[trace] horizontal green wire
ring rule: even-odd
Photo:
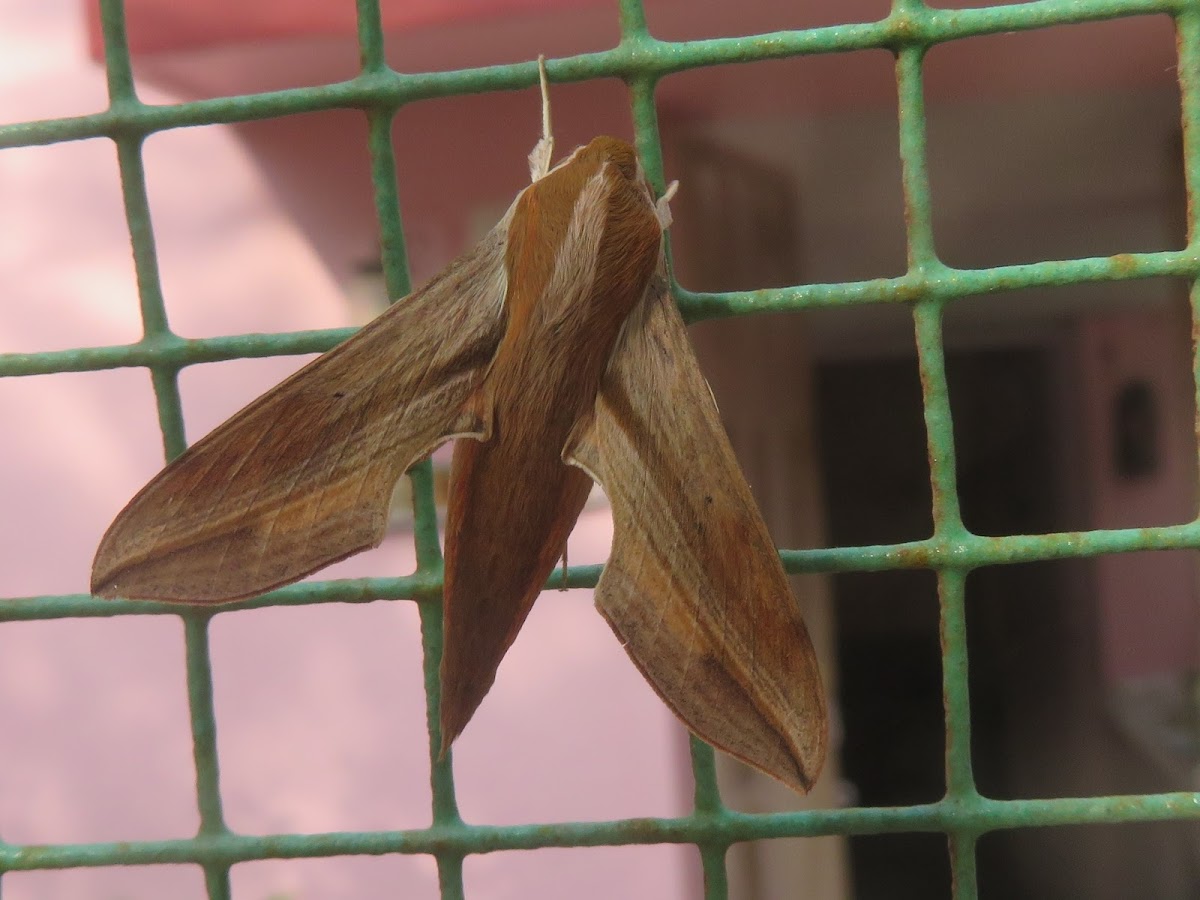
[[[1186,0],[1113,0],[1085,3],[1074,0],[1041,0],[1037,2],[961,10],[909,9],[876,22],[844,24],[822,28],[683,42],[664,42],[647,35],[635,36],[613,49],[547,62],[555,82],[643,76],[661,77],[697,68],[806,55],[930,45],[968,37],[1182,10],[1193,5]],[[393,107],[416,101],[477,92],[524,89],[536,83],[536,65],[526,62],[443,72],[411,74],[373,68],[348,81],[326,85],[203,100],[173,105],[153,105],[127,101],[93,115],[0,125],[0,148],[107,136],[140,135],[172,128],[231,123],[333,109]]]
[[[226,865],[262,859],[397,853],[430,854],[449,851],[466,854],[559,847],[585,847],[669,843],[731,844],[738,841],[831,835],[858,835],[909,832],[981,833],[1017,828],[1200,819],[1200,793],[1168,793],[1155,795],[1031,800],[998,800],[981,797],[970,803],[948,801],[905,807],[864,808],[757,814],[726,811],[684,817],[490,826],[460,824],[413,830],[252,836],[227,833],[178,840],[25,846],[0,844],[0,868],[7,870],[55,869],[88,866],[196,863],[207,865]]]
[[[1187,249],[1046,262],[967,270],[942,266],[905,276],[844,283],[800,285],[795,287],[718,293],[676,292],[678,303],[689,321],[749,314],[852,306],[866,304],[946,301],[1017,290],[1158,277],[1200,278],[1200,250]],[[182,366],[236,359],[324,352],[354,334],[353,327],[272,334],[250,334],[194,339],[165,335],[131,344],[34,353],[0,354],[0,376],[24,376],[168,364]]]
[[[1024,563],[1138,551],[1195,549],[1200,543],[1200,521],[1179,525],[1027,535],[981,536],[968,533],[897,544],[780,551],[786,570],[796,575],[828,572],[864,572],[906,569],[972,569],[986,566]],[[441,586],[439,575],[428,574],[405,577],[332,580],[299,583],[243,601],[213,607],[214,611],[232,611],[277,606],[295,606],[335,602],[351,603],[437,597]],[[103,600],[84,593],[10,598],[0,604],[0,622],[63,618],[180,613],[181,605],[148,601]],[[602,565],[572,566],[567,573],[566,588],[594,588],[602,572]],[[547,582],[548,591],[563,586],[563,576],[557,571]]]

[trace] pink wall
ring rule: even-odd
[[[396,117],[393,133],[401,205],[415,281],[424,281],[461,249],[480,210],[502,212],[529,179],[526,157],[540,134],[540,99],[535,89],[520,92],[478,95],[418,103],[404,109]],[[336,278],[348,275],[355,265],[378,253],[378,230],[369,177],[366,116],[354,111],[337,111],[246,123],[237,127],[264,179]],[[633,139],[627,91],[621,83],[609,80],[552,87],[556,148],[560,155],[602,133]],[[157,136],[151,142],[175,139],[169,134]]]
[[[402,602],[242,612],[216,618],[211,634],[225,808],[231,828],[254,833],[422,827],[430,816],[416,609]],[[0,624],[0,839],[20,844],[185,837],[196,829],[180,623],[168,616]],[[200,128],[154,136],[146,146],[148,185],[168,306],[173,326],[186,336],[324,327],[348,321],[335,263],[360,258],[374,242],[361,142],[330,132],[315,118],[290,120],[252,136],[264,153],[253,161],[228,129]],[[582,591],[544,597],[502,668],[495,688],[456,747],[456,771],[463,816],[474,823],[542,822],[677,814],[688,791],[683,731],[641,679]],[[162,463],[147,375],[121,370],[0,380],[0,421],[6,424],[0,459],[0,597],[83,592],[95,542],[114,513]],[[97,141],[1,152],[0,354],[119,343],[138,338],[137,304],[112,144]],[[693,861],[686,848],[644,847],[494,854],[466,861],[467,888],[474,898],[679,896]],[[0,0],[0,110],[12,121],[103,103],[103,74],[82,61],[73,3]],[[487,205],[519,185],[538,122],[536,100],[513,97],[517,122],[489,133],[496,166],[467,165],[467,149],[408,142],[400,152],[413,220],[458,236],[473,199]],[[237,866],[232,875],[238,896],[353,897],[436,895],[436,873],[428,858],[388,857],[266,862]],[[203,896],[201,874],[185,866],[6,874],[5,898]],[[301,362],[277,359],[195,367],[180,378],[190,435],[196,438]],[[329,569],[322,577],[405,573],[413,567],[407,540],[399,535],[379,549]],[[588,513],[573,541],[572,562],[603,560],[611,527],[605,513]],[[287,146],[302,125],[314,149],[288,159]],[[295,178],[265,182],[264,168],[287,162]],[[414,122],[421,133],[439,131],[435,116]],[[27,42],[41,42],[38,58],[19,52]],[[564,133],[579,119],[563,111]],[[145,91],[148,102],[172,99]]]
[[[1088,389],[1085,426],[1093,526],[1100,528],[1133,528],[1184,523],[1196,518],[1196,437],[1194,427],[1194,402],[1190,393],[1188,327],[1180,311],[1160,308],[1095,317],[1083,322],[1081,335],[1083,378]],[[1104,555],[1094,561],[1101,615],[1100,638],[1105,674],[1110,681],[1157,674],[1179,674],[1195,670],[1200,663],[1200,609],[1194,553],[1187,550]],[[1158,414],[1153,433],[1159,458],[1157,470],[1139,478],[1119,476],[1114,452],[1115,404],[1120,389],[1134,380],[1147,384],[1153,393]]]

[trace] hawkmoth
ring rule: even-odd
[[[444,750],[461,732],[491,686],[497,669],[564,548],[594,480],[606,490],[614,517],[613,549],[596,589],[596,604],[649,684],[696,735],[802,792],[811,788],[823,761],[827,731],[825,702],[813,648],[773,543],[742,476],[670,293],[663,247],[670,193],[656,201],[634,147],[616,138],[599,136],[553,167],[545,71],[542,65],[543,136],[530,156],[531,180],[493,230],[425,285],[229,419],[169,464],[120,512],[101,541],[92,568],[95,595],[201,604],[236,600],[273,589],[383,541],[391,488],[407,469],[443,443],[455,439],[446,529],[441,714]]]

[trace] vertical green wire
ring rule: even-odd
[[[199,835],[216,836],[227,833],[220,793],[218,757],[208,628],[212,615],[209,611],[192,609],[182,616],[185,632],[186,668],[198,805],[200,817]],[[205,864],[204,871],[209,900],[230,900],[229,870],[227,866]]]
[[[965,611],[965,588],[966,574],[959,569],[939,572],[938,581],[940,608],[940,632],[943,660],[943,688],[946,729],[945,765],[948,796],[957,801],[971,802],[978,799],[973,773],[971,754],[971,731]]]
[[[640,38],[648,33],[647,24],[642,0],[618,0],[618,10],[621,39],[623,43],[632,38]]]
[[[704,900],[728,900],[729,894],[729,882],[726,861],[727,845],[699,844],[698,848],[700,853],[703,873]]]
[[[380,228],[381,258],[387,295],[394,301],[412,290],[400,206],[392,131],[395,107],[374,107],[368,110],[368,133],[374,201]],[[458,809],[450,754],[441,755],[440,700],[440,663],[443,647],[443,624],[439,595],[425,597],[418,610],[420,615],[432,803],[433,826],[462,824]],[[431,461],[425,460],[410,471],[414,508],[414,539],[419,573],[441,576],[442,564]],[[364,73],[386,70],[385,52],[378,0],[358,0],[359,45]],[[462,900],[464,893],[461,852],[445,851],[436,854],[440,896],[445,900]]]
[[[451,750],[441,753],[442,737],[440,717],[441,686],[439,669],[444,645],[443,616],[438,594],[428,602],[422,602],[419,607],[423,653],[423,665],[432,801],[432,827],[459,826],[463,824],[457,805]],[[442,850],[436,854],[441,900],[463,900],[464,892],[462,867],[464,855],[456,850]]]
[[[411,286],[396,174],[396,163],[392,137],[392,127],[397,108],[390,104],[368,108],[368,143],[373,191],[377,220],[380,226],[380,249],[386,290],[389,300],[393,301],[409,293]],[[385,49],[378,0],[358,0],[358,22],[360,53],[364,73],[386,72]]]
[[[207,835],[220,834],[226,832],[220,795],[216,734],[211,675],[208,627],[212,615],[206,610],[190,610],[183,617],[186,642],[186,665],[192,721],[193,747],[197,772],[198,804],[200,816],[200,833]]]
[[[692,734],[689,734],[690,759],[695,781],[694,792],[694,808],[698,813],[709,814],[721,814],[725,808],[719,792],[715,760],[715,753],[712,747]]]
[[[365,73],[382,71],[386,69],[385,42],[378,0],[356,0],[357,39],[360,52],[360,70]]]
[[[946,732],[945,756],[946,798],[953,806],[975,807],[980,799],[975,785],[971,755],[971,729],[965,611],[965,572],[954,569],[939,572],[940,638],[942,651],[943,691]],[[978,894],[975,849],[978,832],[972,829],[950,827],[949,848],[954,900],[976,900]]]
[[[943,299],[923,298],[913,310],[930,468],[935,535],[948,541],[965,534],[958,497],[952,416],[945,367],[943,331]],[[924,105],[923,74],[924,45],[910,45],[899,48],[896,61],[900,146],[909,274],[918,274],[942,267],[937,257],[932,221],[932,206],[927,157],[927,126]],[[938,572],[945,728],[945,771],[947,798],[953,803],[970,803],[978,799],[971,763],[971,738],[965,606],[965,570],[943,569]],[[952,829],[948,836],[954,900],[974,900],[977,896],[975,833]],[[897,18],[925,9],[921,0],[894,0],[892,15]]]
[[[1193,7],[1181,12],[1176,18],[1178,61],[1178,75],[1181,99],[1181,119],[1184,175],[1187,198],[1187,226],[1188,246],[1194,251],[1200,239],[1197,204],[1200,200],[1200,10]],[[1200,282],[1193,281],[1189,293],[1193,340],[1192,378],[1196,434],[1200,434],[1200,343],[1197,338],[1200,333]],[[1200,470],[1200,445],[1197,445],[1196,469]]]
[[[924,409],[927,430],[936,535],[947,539],[963,532],[957,496],[952,426],[945,373],[942,337],[942,310],[940,301],[919,302],[914,311]],[[957,568],[938,571],[945,722],[945,766],[948,798],[955,803],[976,798],[970,753],[970,708],[967,675],[967,654],[965,608],[965,572]],[[955,831],[949,836],[952,872],[956,900],[975,900],[973,844],[962,841],[963,835]]]
[[[897,55],[896,70],[898,101],[900,153],[902,164],[902,182],[905,212],[908,263],[910,270],[918,270],[937,265],[932,226],[931,197],[926,158],[926,121],[924,107],[922,68],[925,48],[917,46],[901,48]]]
[[[919,301],[913,310],[915,334],[927,437],[935,531],[940,537],[953,539],[964,534],[957,492],[955,454],[952,417],[945,367],[943,336],[943,304],[936,300]]]
[[[651,183],[660,194],[665,188],[664,165],[655,98],[658,77],[650,74],[637,74],[629,80],[636,148]],[[694,782],[694,814],[703,817],[724,815],[725,808],[720,796],[713,748],[693,735],[689,735],[690,756]],[[697,843],[701,862],[705,900],[727,900],[729,891],[726,857],[729,844],[724,841]],[[642,0],[619,0],[621,46],[636,52],[654,43],[648,32]]]
[[[378,220],[380,224],[380,246],[385,285],[389,300],[394,301],[407,295],[412,288],[396,175],[396,163],[392,138],[392,126],[396,109],[391,107],[371,108],[368,117],[368,136],[371,165],[371,177]]]
[[[950,855],[952,878],[952,897],[956,900],[976,900],[978,893],[976,858],[976,838],[974,834],[957,831],[950,836]]]
[[[138,291],[141,301],[145,340],[150,341],[172,336],[167,323],[158,270],[155,241],[150,217],[140,139],[118,137],[117,146],[126,215],[132,240]],[[165,455],[168,460],[174,459],[186,449],[185,429],[178,383],[178,366],[160,363],[150,366],[150,372]]]
[[[396,107],[382,106],[368,109],[368,133],[374,201],[380,228],[381,258],[388,297],[394,301],[412,290],[400,208],[392,130]],[[458,810],[450,752],[441,754],[440,701],[440,663],[443,647],[443,623],[439,592],[423,597],[419,609],[421,630],[432,802],[433,827],[462,824]],[[414,508],[414,539],[419,574],[436,575],[440,583],[442,564],[431,463],[427,459],[410,470]],[[378,0],[357,0],[360,56],[364,73],[384,72],[387,67]],[[464,893],[462,865],[464,856],[455,850],[436,853],[440,894],[443,900],[462,900]]]
[[[136,108],[139,104],[136,94],[124,12],[123,0],[100,0],[99,9],[105,67],[106,82],[111,106],[119,106],[126,103]]]
[[[441,755],[440,700],[440,663],[443,646],[443,627],[439,588],[436,593],[421,597],[420,612],[432,799],[432,818],[435,826],[460,824],[450,752]],[[372,173],[381,231],[385,279],[390,297],[397,297],[407,293],[410,285],[403,236],[391,133],[392,112],[372,111],[369,117]],[[442,561],[431,463],[427,460],[410,470],[414,507],[414,538],[419,573],[442,578]],[[442,897],[452,899],[462,897],[462,855],[454,851],[437,854]]]
[[[899,131],[909,274],[941,266],[936,254],[932,225],[931,194],[927,167],[926,126],[923,99],[922,71],[924,47],[903,47],[897,54],[896,71],[900,122]],[[928,300],[918,303],[914,310],[917,348],[919,353],[926,422],[928,433],[935,524],[940,533],[958,534],[962,528],[956,488],[952,424],[944,366],[942,335],[942,309],[940,303]],[[896,11],[912,5],[911,0],[897,0]]]
[[[661,192],[665,186],[662,151],[655,100],[657,75],[641,72],[628,79],[627,86],[630,92],[636,148],[645,170],[653,186]],[[648,33],[642,0],[620,0],[619,6],[620,46],[632,53],[653,51],[653,45],[657,43]]]
[[[201,836],[226,833],[221,804],[207,627],[211,615],[190,613],[183,616],[188,694]],[[171,337],[162,292],[142,154],[142,133],[122,133],[115,137],[125,213],[132,246],[145,342]],[[137,110],[142,106],[136,95],[122,2],[118,0],[101,0],[101,23],[110,106],[114,110]],[[181,453],[186,445],[176,366],[152,366],[151,373],[166,456],[171,459]],[[231,897],[228,867],[208,864],[203,867],[209,900],[227,900]]]
[[[143,135],[134,131],[115,135],[124,207],[132,248],[145,341],[154,341],[171,337],[162,292],[157,260],[155,239],[146,188],[142,151]],[[118,0],[101,0],[101,25],[110,104],[111,110],[135,113],[143,107],[136,95],[125,23],[123,4]],[[171,459],[182,453],[186,445],[181,405],[177,382],[178,368],[172,365],[157,365],[150,368],[166,458]]]
[[[695,736],[689,734],[689,741],[691,765],[695,781],[693,806],[695,817],[703,819],[710,817],[719,818],[727,812],[719,793],[714,751],[712,747]],[[705,900],[725,900],[728,896],[728,877],[726,863],[726,856],[729,846],[727,841],[697,843],[702,869]]]
[[[629,83],[633,113],[636,147],[644,168],[654,188],[661,193],[665,186],[664,167],[655,100],[656,79],[649,75],[637,75]]]
[[[392,107],[373,107],[368,112],[368,136],[373,194],[380,231],[381,259],[387,296],[393,302],[411,292],[411,282],[398,189],[392,129],[396,109]],[[427,459],[410,470],[414,502],[414,537],[418,571],[425,574],[439,574],[441,566],[441,552],[438,535],[433,475],[431,463]],[[363,59],[379,58],[383,49],[369,51],[363,48]],[[377,0],[360,0],[360,7],[374,7],[378,16]]]

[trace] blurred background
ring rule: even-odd
[[[1163,278],[1015,292],[955,302],[946,316],[947,357],[964,522],[977,534],[998,535],[1183,523],[1196,517],[1196,450],[1186,282]],[[971,268],[1184,247],[1186,215],[1173,21],[1163,15],[955,41],[932,49],[924,68],[937,252],[947,264]],[[972,572],[967,585],[975,771],[984,794],[1013,799],[1195,790],[1198,740],[1196,556],[1181,551],[999,567]],[[893,277],[906,271],[893,57],[877,50],[712,68],[665,78],[656,94],[668,178],[681,181],[672,236],[678,280],[692,290],[721,290]],[[417,612],[401,602],[253,610],[217,616],[212,641],[223,798],[230,827],[252,833],[414,828],[430,822]],[[358,324],[384,304],[363,114],[348,110],[153,134],[144,159],[170,325],[185,337]],[[692,329],[703,364],[777,543],[786,547],[883,544],[931,534],[929,475],[911,316],[903,305],[882,305],[706,323]],[[180,623],[150,616],[21,623],[0,626],[0,839],[22,844],[188,837],[197,827]],[[542,597],[455,755],[459,800],[466,820],[496,824],[679,815],[690,808],[687,736],[634,670],[582,590]],[[927,802],[943,795],[941,676],[934,574],[912,571],[797,578],[838,720],[836,756],[807,800],[722,759],[723,794],[731,807],[753,810]],[[0,380],[0,597],[84,592],[94,544],[118,509],[163,463],[148,373],[123,369]],[[0,353],[136,342],[141,328],[113,144],[95,140],[0,152]],[[129,35],[141,100],[161,104],[331,82],[356,74],[353,3],[127,0]],[[539,97],[532,90],[420,102],[398,113],[393,136],[413,280],[421,283],[492,225],[527,180],[526,155],[539,134]],[[995,832],[980,843],[979,878],[990,896],[1193,898],[1200,865],[1195,825],[1164,823]],[[453,4],[384,2],[390,64],[401,71],[444,70],[607,49],[620,39],[611,2],[492,0]],[[940,834],[752,842],[732,850],[731,897],[906,898],[949,897],[949,856]],[[65,0],[0,0],[0,122],[83,115],[107,106],[94,3]],[[465,870],[470,897],[694,897],[701,883],[694,847],[552,849],[468,857]],[[388,856],[257,862],[233,867],[234,892],[244,898],[438,896],[432,859]],[[884,0],[749,0],[725,5],[646,0],[650,32],[663,39],[698,39],[880,19],[890,7]],[[151,867],[6,874],[5,898],[203,897],[198,868]],[[307,360],[283,357],[188,367],[180,378],[191,441]],[[551,88],[560,153],[600,132],[632,137],[625,85],[606,80]],[[319,578],[406,574],[415,567],[402,506],[385,546],[326,570]],[[571,564],[604,560],[612,526],[599,496],[572,536]]]

